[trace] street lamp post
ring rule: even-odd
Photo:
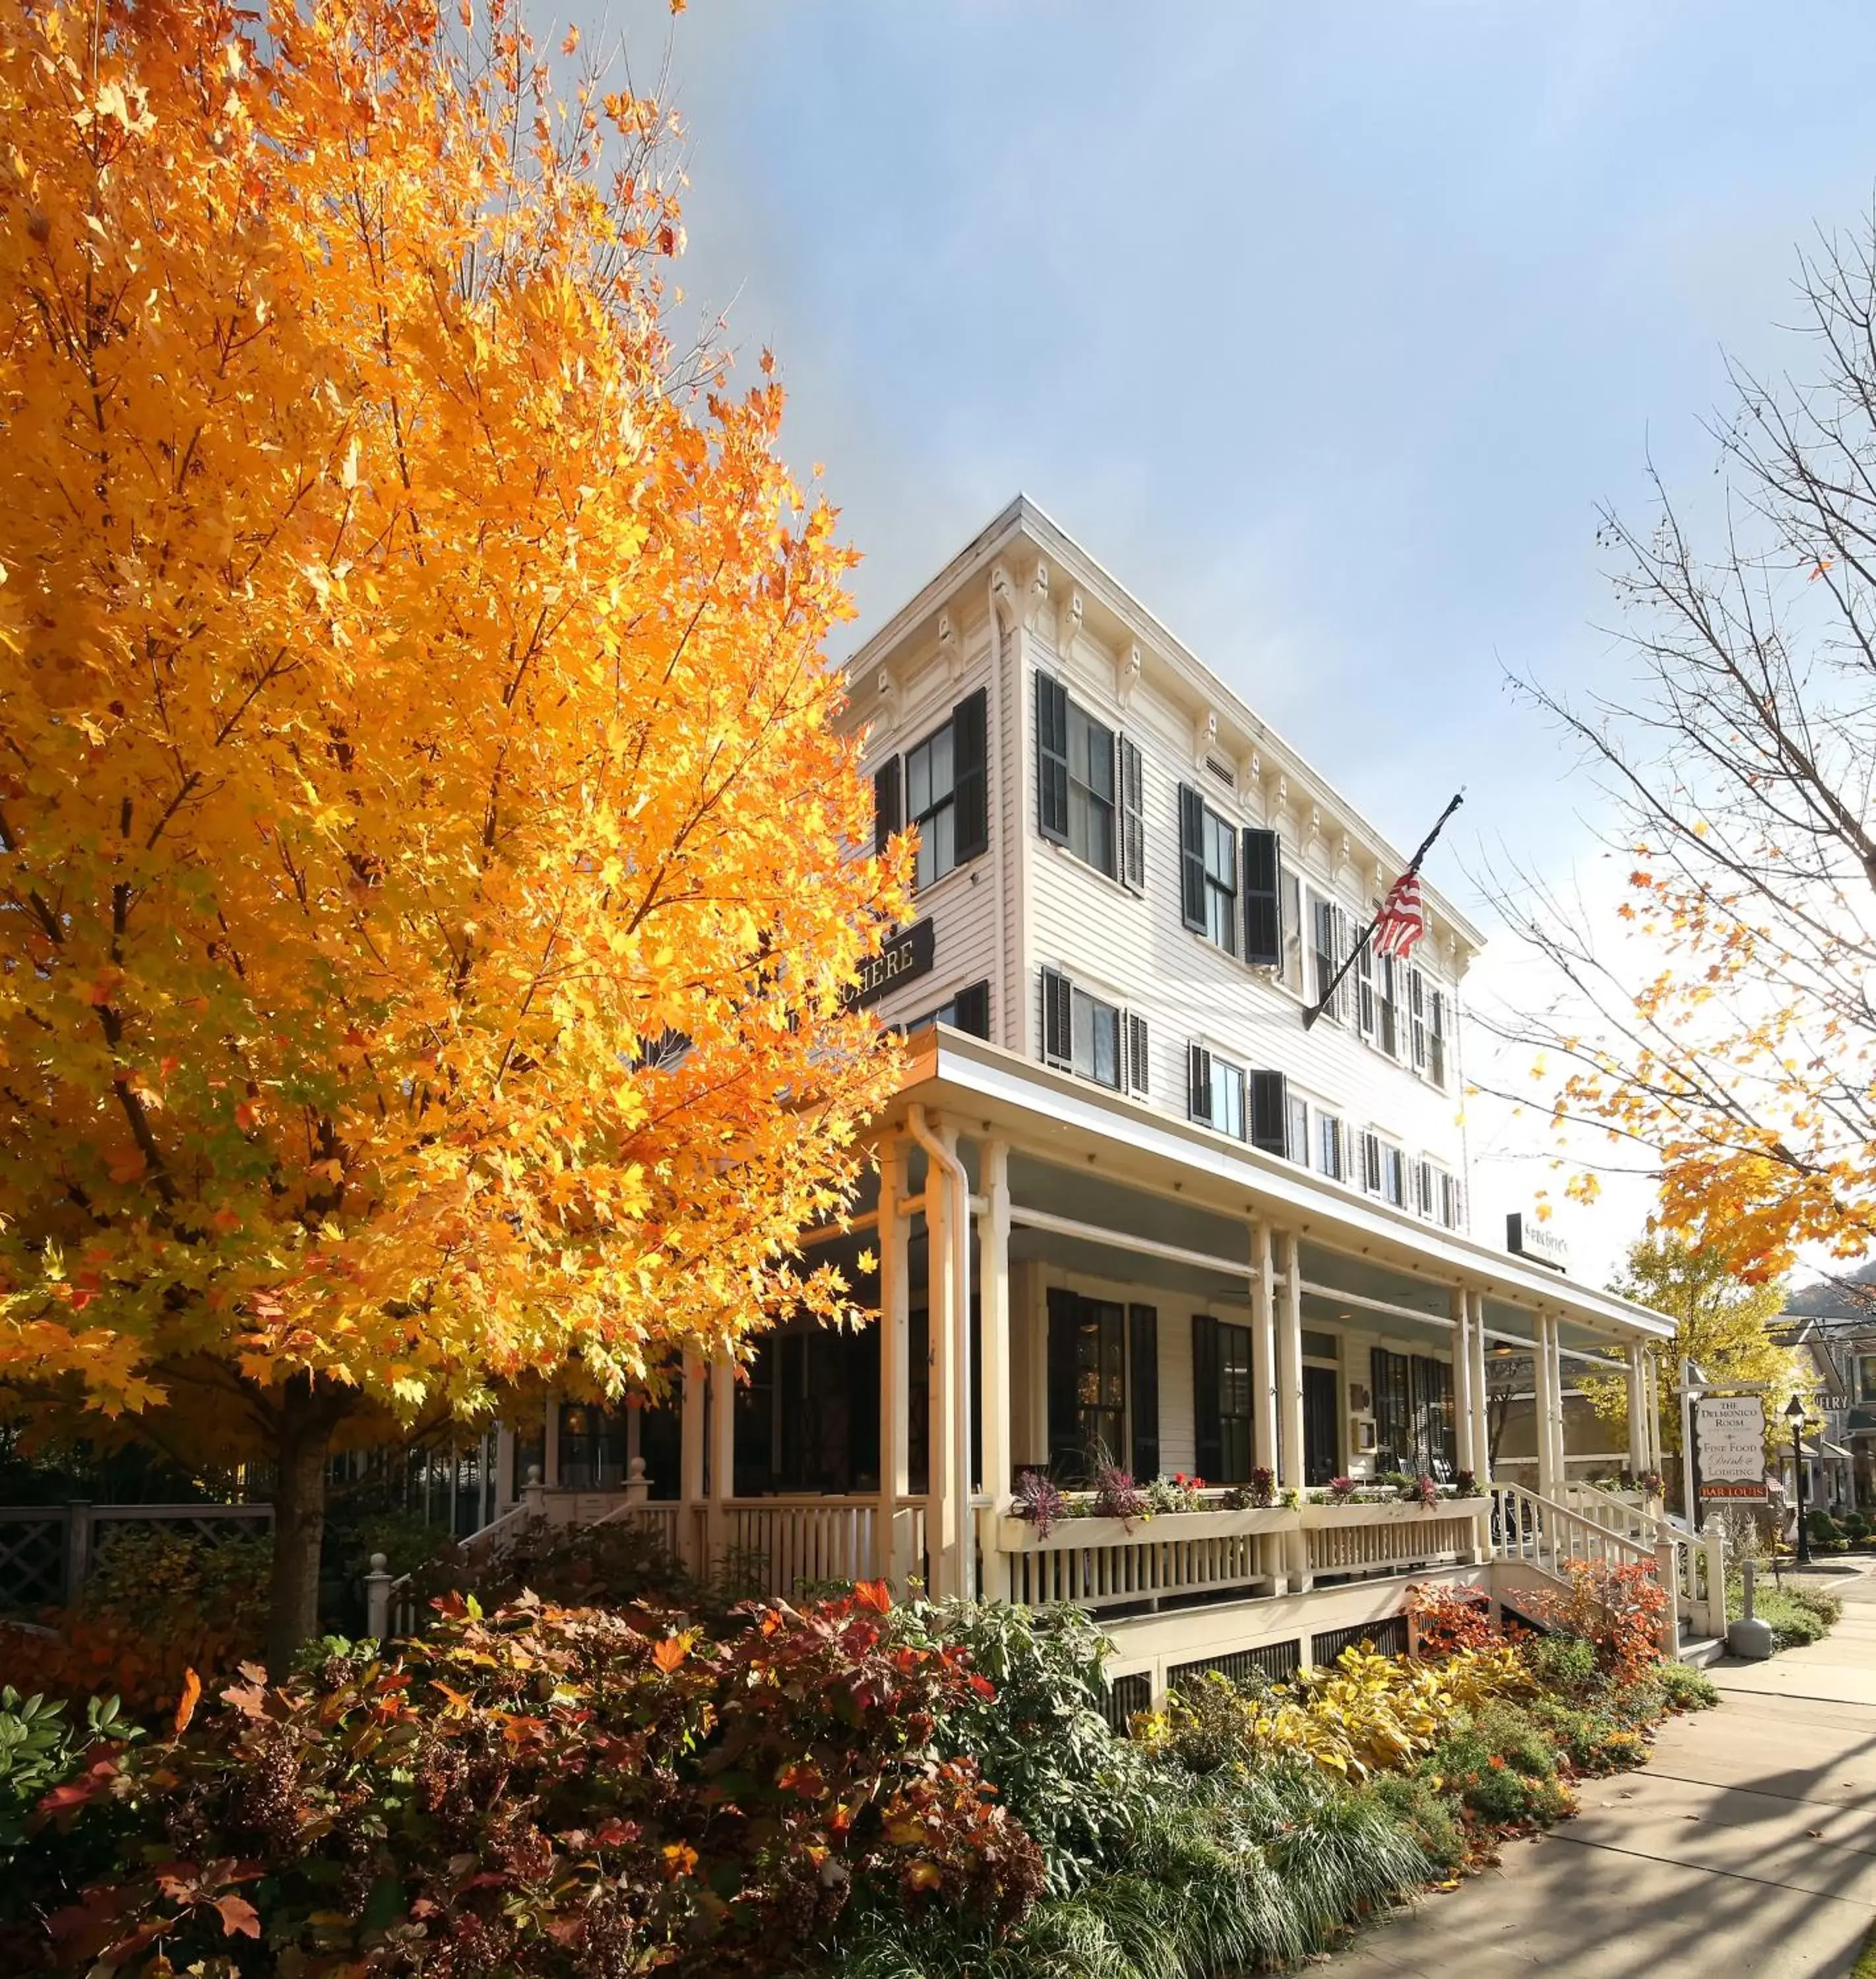
[[[1784,1413],[1791,1424],[1793,1438],[1795,1507],[1797,1523],[1795,1561],[1798,1565],[1810,1565],[1811,1556],[1806,1516],[1805,1473],[1801,1435],[1806,1409],[1801,1397],[1794,1394]]]

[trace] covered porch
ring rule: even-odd
[[[1426,1571],[1476,1571],[1530,1525],[1531,1502],[1560,1506],[1567,1490],[1563,1361],[1579,1354],[1629,1371],[1632,1471],[1657,1468],[1641,1341],[1664,1321],[1204,1129],[1178,1122],[946,1029],[920,1035],[906,1083],[877,1133],[875,1178],[845,1227],[816,1234],[814,1258],[839,1264],[877,1322],[850,1334],[792,1325],[769,1338],[742,1377],[727,1362],[686,1368],[674,1406],[610,1412],[554,1399],[539,1428],[509,1433],[513,1517],[642,1521],[698,1572],[725,1570],[775,1595],[853,1577],[1094,1610],[1115,1624],[1245,1603],[1242,1633],[1257,1632],[1256,1607]],[[1510,1345],[1526,1358],[1534,1390],[1534,1477],[1511,1504],[1491,1487],[1490,1357]],[[1161,1487],[1142,1507],[1098,1499],[1104,1470]],[[1042,1478],[1066,1500],[1052,1518]]]

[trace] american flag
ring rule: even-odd
[[[1384,900],[1375,927],[1374,946],[1379,953],[1404,959],[1425,933],[1426,924],[1417,872],[1410,869],[1398,880]]]

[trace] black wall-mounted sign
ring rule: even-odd
[[[931,972],[936,960],[933,923],[928,918],[916,923],[887,943],[880,953],[860,963],[859,985],[850,995],[854,1007],[870,1006],[895,988]]]

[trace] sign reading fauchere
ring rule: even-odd
[[[1763,1400],[1757,1395],[1732,1397],[1711,1395],[1698,1397],[1693,1404],[1696,1448],[1702,1499],[1765,1501],[1767,1497],[1765,1466],[1765,1416]]]
[[[869,1006],[900,985],[930,972],[935,963],[935,938],[933,922],[928,918],[918,922],[887,942],[878,953],[860,963],[858,984],[849,996],[857,1008]]]

